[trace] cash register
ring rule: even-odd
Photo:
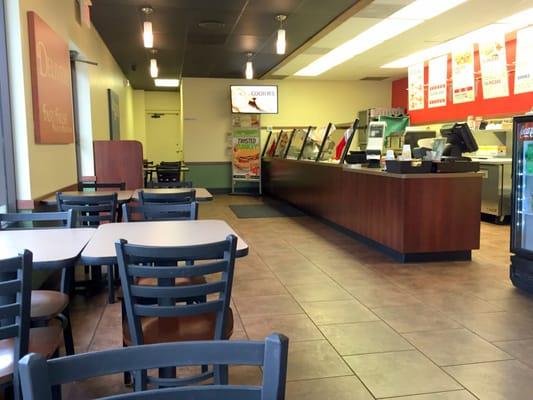
[[[440,131],[443,138],[447,139],[443,152],[441,162],[434,162],[434,168],[435,172],[475,172],[479,171],[479,162],[472,162],[470,158],[463,155],[463,153],[472,153],[478,150],[478,145],[469,127],[466,123],[454,123],[443,125]]]
[[[366,158],[368,162],[368,167],[375,168],[379,168],[381,159],[382,151],[384,143],[385,130],[387,126],[386,122],[378,122],[374,121],[369,123],[368,130],[368,137],[366,151]]]

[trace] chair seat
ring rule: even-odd
[[[158,318],[152,317],[146,318],[142,318],[142,327],[144,344],[150,344],[174,342],[185,341],[208,340],[213,340],[215,331],[216,317],[215,313],[205,314],[172,318]],[[229,339],[233,332],[234,321],[232,309],[230,307],[226,322],[224,332],[224,339]],[[129,333],[127,322],[123,322],[123,337],[125,345],[131,346],[132,342]]]
[[[41,290],[33,290],[31,296],[31,320],[50,320],[65,310],[69,303],[69,296],[63,293],[57,291]]]
[[[47,358],[51,358],[62,343],[62,327],[58,324],[53,324],[46,327],[30,328],[29,353],[38,353]],[[15,340],[11,338],[9,339],[0,340],[0,385],[12,381],[14,357]]]

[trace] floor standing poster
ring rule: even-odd
[[[498,38],[479,43],[480,66],[481,70],[483,93],[483,98],[488,99],[508,96],[509,92],[505,39],[502,33]]]
[[[445,55],[429,61],[428,94],[428,108],[446,106],[447,102],[447,80],[448,60],[448,56]]]
[[[261,160],[260,155],[261,151],[260,136],[260,115],[252,115],[240,114],[233,116],[232,143],[232,193],[236,193],[236,182],[248,182],[259,183],[259,193],[261,193]]]
[[[421,63],[410,66],[408,69],[409,110],[418,110],[424,108],[424,63]]]
[[[460,103],[471,102],[475,100],[475,91],[474,84],[475,86],[474,71],[474,57],[473,44],[459,49],[458,49],[452,53],[452,68],[453,90],[453,103],[456,104]]]
[[[517,94],[525,93],[533,91],[533,62],[532,58],[533,50],[533,27],[529,27],[517,32],[516,59],[515,80],[514,93]]]

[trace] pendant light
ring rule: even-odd
[[[153,59],[150,59],[150,76],[153,78],[157,78],[158,76],[158,68],[157,61],[155,58],[151,58]]]
[[[283,22],[286,20],[287,16],[285,15],[277,15],[276,18],[280,23],[280,27],[277,32],[276,51],[277,54],[282,55],[286,53],[286,31],[283,27]]]
[[[147,48],[153,48],[154,40],[153,35],[153,31],[152,22],[148,21],[144,21],[143,26],[143,39],[144,47]],[[153,8],[149,6],[146,6],[141,8],[141,12],[145,15],[145,19],[146,18],[154,12]]]
[[[253,79],[254,75],[253,64],[251,58],[253,55],[253,53],[248,53],[247,55],[248,57],[248,61],[246,62],[245,71],[245,75],[246,79],[251,80]]]

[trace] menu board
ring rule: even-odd
[[[486,99],[509,96],[509,91],[505,42],[503,34],[498,37],[489,41],[479,42],[479,50],[481,73],[482,78],[483,96]]]
[[[452,68],[453,90],[453,103],[456,104],[460,103],[471,102],[475,100],[474,79],[474,57],[473,44],[466,47],[458,49],[452,53]]]
[[[531,92],[533,91],[533,61],[531,56],[533,53],[533,27],[529,27],[517,32],[516,59],[515,79],[514,92],[516,94]]]
[[[421,63],[410,66],[408,69],[408,81],[409,103],[409,110],[418,110],[424,108],[424,63]]]
[[[256,128],[233,128],[232,153],[232,170],[233,178],[258,180],[260,176],[260,129]]]
[[[428,93],[428,108],[446,106],[447,102],[447,80],[448,60],[448,56],[445,55],[429,61],[429,70]]]

